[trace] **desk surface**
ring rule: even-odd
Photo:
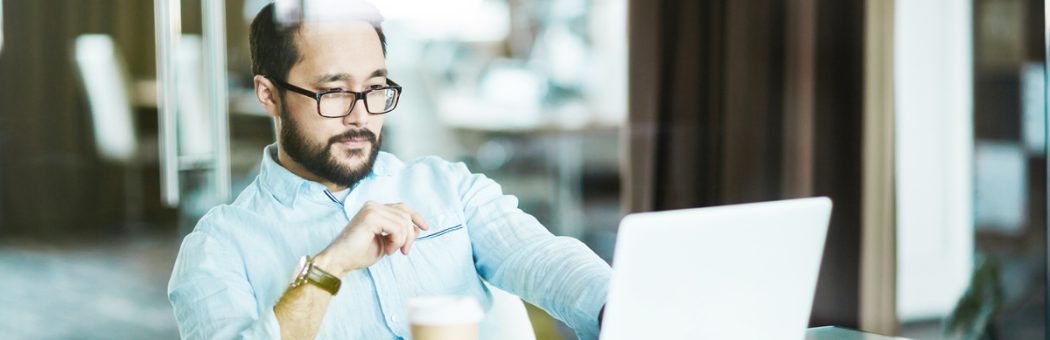
[[[808,329],[806,333],[806,340],[902,340],[907,338],[893,337],[885,336],[871,333],[867,333],[849,329],[832,326],[825,326],[823,327],[817,327]]]

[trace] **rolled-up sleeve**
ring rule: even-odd
[[[272,308],[258,308],[252,288],[249,283],[240,257],[215,239],[200,231],[195,231],[184,238],[168,287],[168,297],[174,309],[181,339],[280,339],[280,328]]]
[[[456,179],[475,256],[476,269],[488,281],[496,286],[515,294],[545,310],[574,329],[581,339],[596,339],[598,335],[598,314],[605,303],[612,269],[582,242],[572,238],[554,236],[533,217],[519,209],[516,197],[504,194],[498,184],[483,175],[473,174],[461,163],[456,163],[451,170]]]

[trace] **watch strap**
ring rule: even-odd
[[[341,286],[341,280],[337,277],[318,267],[313,264],[313,258],[310,258],[305,278],[310,283],[328,292],[333,296],[337,294]]]

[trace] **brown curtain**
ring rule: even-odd
[[[764,0],[629,0],[630,81],[629,126],[624,131],[628,154],[624,186],[627,210],[633,212],[698,207],[809,196],[830,196],[835,204],[810,324],[858,327],[862,116],[863,106],[863,1],[821,0],[776,1]]]

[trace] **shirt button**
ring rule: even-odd
[[[392,323],[396,323],[395,324],[399,322],[399,317],[395,315],[391,317],[391,318]]]

